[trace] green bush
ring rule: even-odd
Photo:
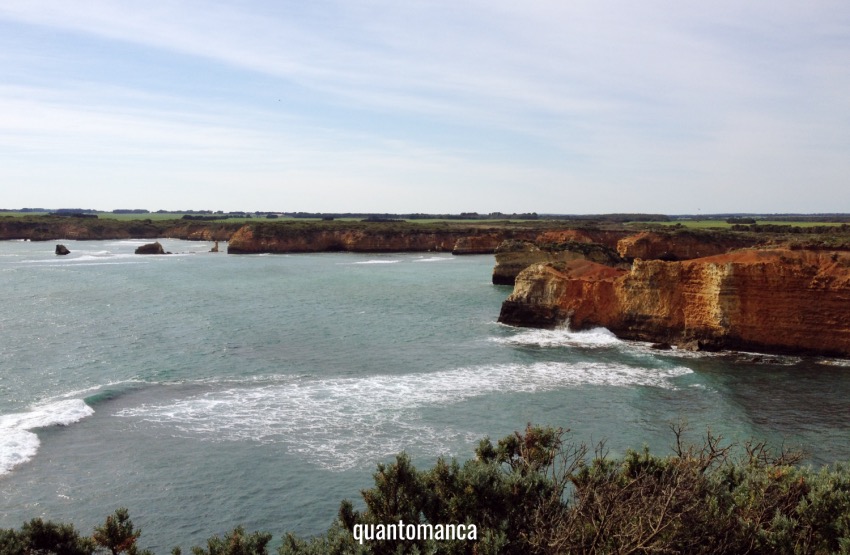
[[[416,470],[407,454],[399,454],[393,463],[377,465],[373,487],[362,492],[365,508],[358,512],[350,501],[342,501],[337,519],[323,536],[304,539],[288,533],[277,550],[279,555],[524,554],[582,553],[850,554],[850,470],[842,464],[817,470],[799,465],[800,454],[786,452],[773,453],[763,443],[729,444],[709,432],[700,446],[685,446],[682,429],[674,429],[675,443],[672,455],[659,457],[646,450],[628,452],[621,458],[610,458],[601,443],[593,452],[584,444],[572,442],[564,429],[530,426],[493,444],[488,438],[480,442],[473,459],[463,462],[441,458],[428,470]],[[143,555],[135,546],[141,532],[134,527],[125,508],[116,510],[90,537],[81,536],[72,526],[34,519],[17,530],[0,530],[0,555],[92,555],[100,553]],[[411,525],[465,524],[476,529],[475,539],[398,538],[391,540],[358,541],[353,532],[367,527],[401,522]],[[209,538],[206,547],[192,547],[193,555],[268,555],[271,533],[247,533],[239,526],[226,536]]]

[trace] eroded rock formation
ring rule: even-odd
[[[518,274],[530,265],[542,263],[563,263],[571,261],[584,259],[611,266],[620,267],[626,263],[612,248],[598,243],[587,241],[582,242],[572,241],[545,244],[538,246],[539,242],[508,240],[499,245],[495,252],[496,263],[492,275],[492,283],[502,285],[513,285]]]
[[[504,233],[490,233],[490,234],[462,237],[458,239],[453,248],[452,254],[459,255],[486,254],[490,254],[494,253],[496,249],[504,240]]]
[[[726,253],[733,250],[755,245],[758,241],[750,236],[730,233],[706,232],[698,232],[690,230],[661,233],[657,232],[642,232],[620,239],[616,246],[618,252],[624,259],[664,260],[671,261],[692,259]]]
[[[161,243],[157,242],[146,244],[139,247],[134,250],[135,254],[150,255],[162,255],[166,253]]]
[[[603,325],[621,338],[671,344],[684,348],[713,350],[728,349],[786,353],[809,353],[850,357],[850,254],[843,252],[780,249],[766,250],[747,249],[726,254],[684,261],[637,260],[629,271],[612,268],[586,260],[575,260],[560,264],[535,264],[519,274],[513,294],[503,304],[500,322],[537,327],[552,327],[568,322],[574,330]]]

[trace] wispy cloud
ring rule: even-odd
[[[14,164],[14,178],[21,179],[40,152],[56,157],[56,179],[71,179],[73,171],[56,154],[89,150],[136,161],[140,167],[171,169],[190,196],[197,197],[196,183],[211,179],[224,190],[241,170],[252,177],[239,187],[244,193],[257,183],[257,201],[310,199],[292,209],[323,209],[323,202],[373,203],[374,211],[411,210],[428,199],[428,210],[646,211],[741,210],[833,210],[850,199],[843,184],[850,152],[850,73],[850,6],[828,0],[804,5],[788,1],[692,5],[668,1],[628,2],[332,2],[77,2],[9,0],[0,5],[0,23],[14,33],[0,59],[0,70],[15,78],[0,89],[0,147],[8,153],[29,153]],[[220,168],[219,177],[189,178],[202,168]],[[432,191],[446,189],[454,186],[454,195],[435,202]],[[275,175],[289,185],[274,193]],[[40,179],[30,176],[36,195]],[[217,207],[228,208],[226,194]]]

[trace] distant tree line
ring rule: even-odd
[[[774,452],[761,442],[729,443],[709,432],[699,445],[687,445],[682,427],[672,427],[675,444],[671,456],[653,456],[648,449],[627,452],[622,458],[608,457],[604,443],[591,448],[571,440],[564,429],[530,426],[495,443],[486,438],[479,443],[474,459],[463,462],[439,458],[433,468],[417,471],[406,454],[399,454],[393,463],[377,465],[373,488],[361,492],[366,509],[358,512],[350,501],[342,501],[337,518],[325,534],[307,540],[287,533],[277,550],[279,555],[395,555],[406,554],[509,555],[665,553],[722,554],[806,554],[850,552],[850,469],[842,464],[817,470],[800,466],[801,454],[788,451]],[[125,509],[119,509],[89,536],[81,535],[73,526],[35,519],[16,529],[0,530],[0,552],[4,555],[40,555],[149,554],[137,546],[141,531],[134,527]],[[478,530],[476,541],[406,538],[358,543],[351,532],[357,527],[401,522],[409,524],[474,524]],[[268,555],[272,535],[266,532],[248,533],[240,526],[223,536],[215,536],[190,551],[195,555]]]
[[[233,217],[229,215],[215,215],[185,214],[180,218],[184,220],[201,221],[212,221],[226,219]]]
[[[813,226],[784,225],[772,224],[757,224],[745,225],[738,224],[730,226],[732,231],[746,231],[760,233],[787,233],[799,235],[836,234],[844,235],[850,233],[850,224],[845,224],[830,226],[819,225]]]
[[[48,216],[61,217],[84,218],[97,219],[98,215],[95,213],[81,211],[77,211],[74,209],[62,209],[49,213]]]

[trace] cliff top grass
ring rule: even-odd
[[[679,220],[664,222],[654,222],[650,224],[642,222],[630,222],[629,225],[638,226],[653,226],[673,227],[680,226],[692,229],[730,229],[737,224],[718,219],[707,219],[703,220]],[[832,222],[818,221],[790,220],[764,220],[756,219],[757,225],[791,226],[798,227],[812,227],[841,225],[841,221]]]

